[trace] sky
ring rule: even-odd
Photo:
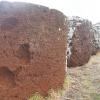
[[[78,16],[89,20],[92,21],[93,24],[100,22],[100,12],[99,14],[100,6],[100,0],[0,0],[1,1],[8,1],[15,2],[13,1],[24,2],[28,2],[41,5],[46,6],[50,8],[53,8],[59,10],[65,14],[67,16]]]

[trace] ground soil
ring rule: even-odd
[[[99,53],[96,55],[91,57],[90,61],[88,62],[89,63],[83,66],[72,68],[68,68],[68,76],[67,76],[70,80],[69,89],[68,87],[65,91],[64,97],[63,95],[60,100],[100,100],[100,53]]]

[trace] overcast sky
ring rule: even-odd
[[[79,16],[83,18],[89,19],[90,20],[94,23],[100,22],[100,12],[99,14],[100,6],[100,0],[0,0],[1,1],[13,1],[11,2],[16,1],[25,2],[29,2],[37,4],[43,5],[48,7],[57,9],[61,11],[67,16]]]

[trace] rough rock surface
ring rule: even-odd
[[[95,37],[95,41],[94,41],[96,45],[95,45],[97,49],[97,52],[99,50],[100,52],[100,23],[97,23],[93,25],[93,28],[95,32],[94,37]]]
[[[91,22],[90,22],[87,20],[83,19],[79,17],[72,17],[69,21],[69,27],[70,29],[68,35],[68,52],[67,50],[68,56],[68,65],[69,67],[74,66],[72,67],[79,66],[80,66],[88,62],[88,61],[90,57],[95,51],[95,47],[93,41],[94,43],[94,32]]]
[[[65,74],[66,60],[66,34],[67,30],[66,23],[66,19],[64,15],[60,12],[56,10],[47,8],[42,6],[24,3],[18,3],[0,2],[0,100],[27,100],[27,99],[32,93],[37,92],[41,93],[42,95],[46,95],[47,91],[52,88],[55,89],[61,87],[63,83]]]

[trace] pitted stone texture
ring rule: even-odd
[[[95,31],[94,38],[95,36],[95,41],[94,41],[96,45],[97,51],[97,52],[100,51],[100,23],[97,23],[93,25],[93,27]]]
[[[67,26],[65,20],[65,16],[60,12],[56,10],[41,6],[31,4],[23,3],[18,3],[0,2],[0,100],[27,100],[27,99],[32,93],[37,92],[41,93],[42,95],[46,95],[48,90],[52,88],[55,89],[62,87],[64,80],[65,75],[66,59],[66,43]]]
[[[94,32],[92,28],[92,24],[88,21],[86,20],[82,20],[78,22],[77,21],[73,24],[74,26],[75,28],[72,38],[71,43],[69,45],[71,46],[71,50],[70,50],[71,52],[70,57],[68,59],[68,66],[71,67],[79,66],[83,65],[87,63],[90,57],[94,52],[95,54],[95,47],[93,42],[94,38]],[[74,25],[75,24],[76,22],[76,25]]]

